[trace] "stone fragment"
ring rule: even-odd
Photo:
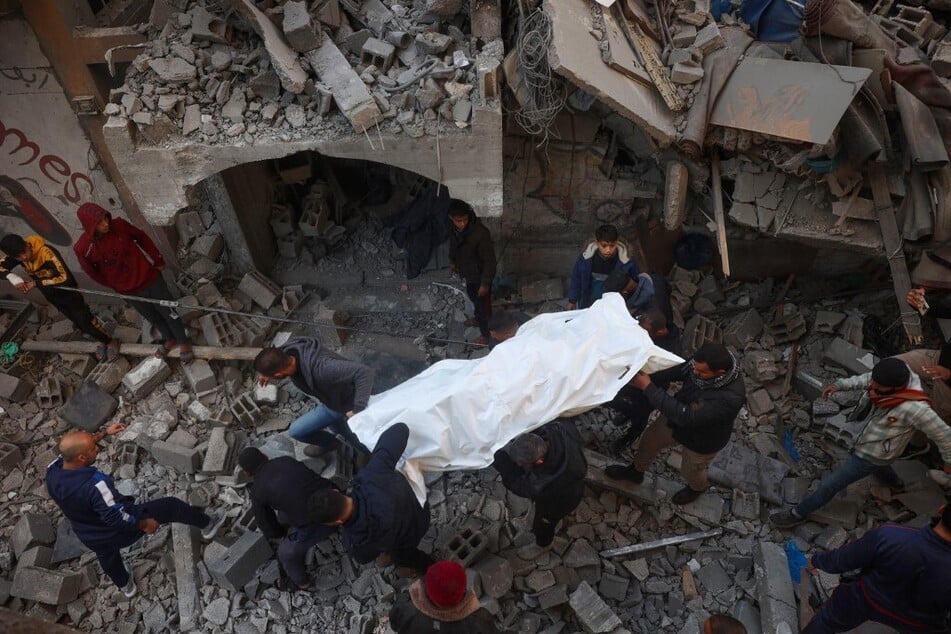
[[[148,60],[148,65],[159,77],[162,81],[173,84],[189,82],[197,76],[197,72],[195,66],[178,57],[162,57]]]
[[[230,607],[231,603],[228,598],[221,597],[210,602],[204,609],[202,614],[203,618],[212,623],[219,626],[223,626],[228,621],[230,614]]]
[[[203,473],[215,475],[229,474],[233,470],[236,450],[236,438],[234,433],[227,430],[223,427],[214,427],[209,436],[208,444],[201,470]]]
[[[182,473],[192,474],[197,471],[201,462],[201,454],[199,450],[169,443],[162,440],[155,440],[151,445],[150,449],[153,457],[158,463],[176,470]]]
[[[706,590],[714,595],[718,595],[722,593],[733,586],[734,582],[724,569],[720,563],[715,561],[700,568],[696,575],[702,585]]]
[[[823,360],[828,363],[841,367],[853,374],[862,374],[870,371],[877,361],[877,357],[869,351],[859,348],[840,337],[836,337],[825,350]]]
[[[192,104],[187,106],[186,105],[182,127],[182,135],[187,136],[199,129],[201,124],[201,110],[199,104]]]
[[[296,52],[285,41],[282,34],[270,19],[259,9],[255,5],[252,0],[235,0],[232,5],[248,22],[262,38],[273,68],[280,78],[283,88],[292,94],[300,94],[304,89],[309,75],[303,70]],[[318,74],[322,77],[322,73],[318,69]],[[312,64],[312,68],[318,68]],[[330,39],[324,38],[325,42]],[[349,63],[346,68],[350,69]]]
[[[623,601],[627,595],[629,584],[629,579],[620,576],[608,573],[602,575],[598,588],[598,591],[601,596],[618,601]]]
[[[382,120],[383,116],[376,101],[365,84],[351,66],[347,59],[329,37],[324,37],[320,47],[306,54],[307,59],[314,70],[333,95],[334,100],[340,110],[347,118],[356,131],[361,134],[366,130]]]
[[[192,39],[200,41],[209,41],[224,44],[229,44],[230,28],[228,22],[207,11],[202,5],[196,5],[189,13],[191,17],[191,27]]]
[[[673,83],[680,84],[691,84],[701,80],[704,75],[704,70],[699,64],[693,63],[679,62],[674,64],[671,70],[670,79]]]
[[[671,37],[673,45],[678,48],[689,48],[694,42],[697,36],[697,30],[695,26],[681,24],[676,32],[672,33]]]
[[[755,520],[759,519],[760,505],[759,494],[757,491],[749,492],[738,489],[734,489],[731,507],[732,514],[740,519]]]
[[[244,118],[244,114],[247,106],[246,98],[243,90],[235,90],[226,104],[222,107],[221,114],[224,118],[228,119],[234,122],[243,122]]]
[[[452,18],[461,10],[465,3],[464,0],[425,0],[425,6],[426,12],[436,15],[442,18]]]
[[[786,556],[782,547],[774,543],[759,540],[754,544],[754,567],[757,596],[761,612],[762,632],[778,632],[785,628],[790,631],[797,627],[798,621],[797,608]]]
[[[724,42],[719,30],[717,23],[714,21],[698,31],[693,46],[701,51],[706,55],[724,47]]]
[[[765,383],[775,379],[779,376],[779,371],[774,360],[772,353],[768,351],[749,351],[743,357],[742,364],[742,368],[746,376],[759,383]]]
[[[79,573],[64,572],[49,570],[33,566],[23,566],[16,569],[10,591],[10,595],[23,599],[51,605],[63,605],[76,599],[79,594],[83,575]]]
[[[764,323],[762,318],[756,309],[752,308],[734,318],[723,331],[723,340],[725,344],[731,346],[740,351],[744,350],[747,344],[757,339],[763,331]]]
[[[14,555],[18,558],[29,548],[36,545],[49,545],[54,543],[55,537],[52,525],[48,516],[35,513],[24,513],[16,523],[11,534],[11,544]]]
[[[551,300],[558,300],[564,297],[564,285],[562,277],[553,277],[534,281],[521,284],[519,289],[523,303],[529,304],[534,303],[540,303]]]
[[[225,549],[217,556],[207,562],[208,571],[219,586],[234,591],[239,591],[251,580],[258,567],[264,563],[272,557],[272,551],[266,539],[260,532],[248,531],[242,534],[235,543]]]
[[[281,87],[280,79],[277,74],[272,70],[267,70],[256,75],[249,81],[249,88],[254,95],[266,100],[276,100],[280,97]],[[274,118],[271,115],[270,119]]]
[[[289,1],[284,4],[284,11],[282,28],[288,43],[294,50],[303,53],[317,48],[320,44],[321,36],[319,32],[319,28],[315,25],[308,12],[306,3],[302,1]]]
[[[52,552],[51,563],[56,564],[74,559],[79,557],[83,554],[90,551],[76,536],[71,524],[69,520],[64,517],[58,522],[56,540]]]
[[[510,562],[506,559],[493,554],[474,565],[473,569],[479,576],[483,592],[489,596],[498,599],[505,595],[512,588],[513,578],[513,572]]]
[[[747,403],[750,413],[754,416],[759,416],[768,413],[774,409],[774,404],[770,395],[766,389],[759,389],[749,395]]]
[[[622,621],[618,617],[595,591],[591,587],[587,581],[582,581],[571,595],[569,603],[584,631],[590,634],[607,634],[614,631],[622,626]]]
[[[198,529],[186,524],[172,523],[172,540],[178,610],[179,620],[178,629],[183,632],[195,631],[197,625],[197,618],[200,601],[195,563],[198,559],[198,553],[196,535]]]
[[[217,385],[217,380],[215,374],[207,360],[201,359],[195,359],[192,363],[182,366],[182,370],[189,384],[194,392],[200,395],[214,389]]]
[[[433,30],[428,30],[417,35],[415,39],[417,48],[425,55],[439,55],[446,51],[452,41],[451,37]]]
[[[171,369],[163,359],[151,356],[144,359],[123,377],[122,384],[137,401],[152,392],[157,386],[166,380],[171,373]]]
[[[5,475],[17,468],[23,457],[21,451],[17,445],[10,443],[0,442],[0,475]]]
[[[34,384],[27,379],[21,378],[6,374],[0,372],[0,398],[14,402],[21,403],[27,399],[34,390]]]

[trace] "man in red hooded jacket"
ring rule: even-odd
[[[173,300],[161,274],[164,264],[163,257],[146,233],[120,218],[113,218],[109,212],[95,203],[85,203],[78,208],[77,215],[84,229],[83,235],[73,245],[78,261],[85,272],[95,281],[124,295],[132,295],[150,300]],[[152,302],[130,300],[130,304],[150,323],[158,328],[165,342],[156,352],[156,356],[165,357],[176,345],[181,345],[181,362],[188,365],[193,358],[191,345],[182,320],[168,308]]]

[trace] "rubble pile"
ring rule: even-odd
[[[311,563],[317,593],[286,593],[272,586],[279,573],[272,547],[255,528],[235,455],[250,443],[272,456],[291,455],[342,485],[354,472],[348,448],[317,458],[305,457],[302,446],[280,432],[313,403],[288,382],[261,388],[247,363],[197,361],[179,369],[156,357],[95,365],[86,355],[24,356],[0,373],[4,444],[0,446],[4,548],[0,549],[0,604],[50,620],[64,620],[81,629],[114,632],[216,629],[245,633],[298,631],[383,632],[392,598],[408,584],[391,569],[352,565],[337,536],[317,546]],[[698,632],[708,613],[729,612],[755,632],[796,631],[795,600],[783,548],[790,535],[769,528],[768,512],[799,499],[843,456],[855,434],[846,416],[859,394],[837,393],[831,401],[812,401],[832,378],[870,369],[886,340],[865,324],[890,320],[878,291],[835,300],[835,284],[804,280],[779,291],[772,282],[721,285],[712,275],[676,268],[668,275],[687,353],[708,340],[723,341],[740,353],[749,394],[731,442],[709,469],[714,488],[687,506],[672,505],[668,498],[680,487],[678,450],[663,454],[642,486],[605,478],[604,467],[619,460],[609,450],[619,433],[606,407],[576,417],[589,458],[588,493],[547,550],[535,547],[529,502],[506,491],[494,469],[427,476],[433,523],[422,548],[464,563],[484,606],[507,628],[548,634],[573,629],[602,632],[657,631]],[[214,542],[201,546],[185,526],[168,526],[134,546],[130,556],[141,588],[138,597],[125,600],[101,573],[93,556],[78,543],[45,492],[42,473],[54,456],[56,438],[72,423],[98,422],[123,418],[129,428],[104,446],[98,468],[115,475],[120,492],[141,498],[177,495],[195,505],[223,509],[230,520]],[[899,495],[870,481],[859,482],[792,532],[792,539],[805,553],[836,546],[885,520],[923,523],[943,495],[918,461],[900,461],[896,466],[910,486]],[[430,283],[423,292],[384,294],[359,290],[366,311],[352,321],[366,328],[462,338],[462,295]],[[202,278],[195,290],[196,303],[261,313],[311,315],[351,302],[336,287],[325,299],[301,297],[298,306],[284,306],[288,289],[253,271],[234,284],[224,275],[216,283]],[[355,223],[338,249],[316,263],[324,272],[378,274],[383,254],[398,262],[378,222]],[[217,345],[261,345],[276,330],[267,321],[195,312],[185,315],[198,340]],[[195,229],[211,219],[197,211],[178,220],[182,252],[220,266],[228,257]],[[523,284],[513,305],[528,312],[556,309],[563,300],[563,280],[551,277]],[[627,556],[605,556],[602,551],[718,527],[722,534]],[[374,343],[371,335],[321,328],[324,342],[355,358]],[[131,311],[114,310],[115,332],[126,342],[143,338]],[[71,338],[72,330],[57,322],[27,327],[40,338]],[[419,342],[434,359],[462,349]],[[86,391],[80,416],[67,413],[80,391]],[[822,582],[832,588],[836,578],[824,575]]]
[[[144,25],[150,40],[125,71],[123,86],[113,90],[104,114],[132,120],[147,143],[160,144],[184,138],[207,143],[242,142],[250,144],[269,136],[285,141],[298,140],[314,134],[361,134],[380,125],[389,133],[405,133],[415,137],[434,132],[442,123],[461,129],[468,128],[474,104],[483,105],[498,100],[498,72],[504,48],[500,39],[482,40],[462,31],[470,21],[462,2],[420,2],[368,0],[362,4],[335,0],[310,4],[299,0],[263,3],[241,0],[229,3],[200,0],[159,0],[154,6],[149,23]]]

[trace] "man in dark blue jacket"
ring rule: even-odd
[[[942,506],[932,524],[919,529],[895,525],[883,525],[868,532],[860,539],[833,550],[811,556],[808,569],[814,573],[818,570],[834,573],[861,570],[859,581],[840,584],[808,625],[802,630],[803,634],[821,634],[850,631],[868,620],[882,623],[904,632],[951,632],[951,502]]]
[[[421,575],[434,561],[431,556],[419,550],[418,545],[430,526],[430,513],[428,504],[420,505],[408,481],[396,468],[408,442],[409,430],[405,423],[396,423],[381,434],[368,462],[353,479],[347,494],[331,489],[325,489],[311,496],[308,504],[313,522],[342,527],[344,544],[351,555],[358,563],[365,564],[382,555],[389,555],[396,566],[409,568]]]
[[[121,557],[120,549],[131,545],[145,534],[152,534],[163,524],[171,522],[183,523],[202,528],[202,537],[208,541],[214,538],[226,517],[222,514],[207,515],[200,509],[173,497],[160,498],[136,505],[133,497],[121,495],[115,488],[112,477],[101,472],[92,466],[98,454],[98,442],[106,435],[113,435],[125,430],[125,425],[114,423],[106,428],[105,433],[92,434],[81,431],[68,433],[59,442],[60,455],[47,467],[46,484],[50,495],[70,522],[76,537],[96,554],[104,571],[128,598],[135,596],[137,589],[131,570]]]
[[[319,455],[337,444],[336,436],[325,429],[329,428],[338,434],[359,453],[369,454],[369,450],[363,445],[347,424],[349,418],[366,408],[373,384],[374,372],[368,366],[345,358],[324,347],[317,338],[294,338],[279,348],[265,348],[255,357],[254,366],[259,374],[259,381],[262,386],[271,381],[289,377],[298,389],[320,401],[319,406],[307,412],[291,423],[288,433],[295,440],[317,446],[304,452],[311,456]]]
[[[311,588],[306,569],[306,555],[309,549],[335,532],[336,528],[313,522],[307,510],[306,500],[313,494],[321,490],[334,488],[332,483],[292,457],[284,456],[270,459],[257,448],[247,447],[239,455],[239,464],[246,474],[254,479],[250,489],[251,504],[255,519],[264,536],[270,539],[281,539],[278,549],[278,558],[288,578],[302,591]]]

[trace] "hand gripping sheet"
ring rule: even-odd
[[[475,360],[444,360],[397,386],[371,398],[367,409],[348,420],[351,428],[366,446],[373,447],[383,430],[400,421],[410,427],[410,437],[401,468],[422,503],[427,496],[422,472],[485,468],[492,463],[494,452],[517,436],[564,415],[575,415],[611,400],[639,369],[650,373],[677,364],[683,360],[653,344],[648,335],[628,313],[620,294],[610,292],[588,309],[539,315],[520,327],[517,336],[495,347],[486,357]]]

